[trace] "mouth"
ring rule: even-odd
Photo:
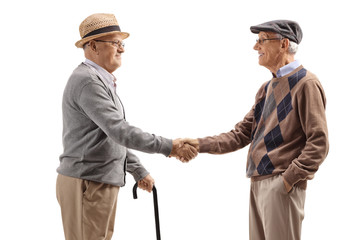
[[[265,54],[263,53],[257,53],[259,54],[259,58],[260,58]]]

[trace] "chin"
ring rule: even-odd
[[[264,60],[266,59],[259,59],[259,65],[266,67],[268,65],[266,61]]]
[[[120,63],[116,63],[111,67],[115,70],[112,71],[118,70],[116,69],[120,68],[121,64],[121,62]]]

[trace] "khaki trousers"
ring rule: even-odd
[[[60,205],[65,236],[65,240],[110,240],[113,234],[117,200],[119,187],[106,184],[69,177],[59,174],[57,179],[56,188],[57,199]]]
[[[306,191],[302,189],[295,187],[288,194],[286,191],[281,174],[267,179],[259,181],[254,181],[251,183],[250,198],[250,219],[249,223],[250,231],[250,240],[301,240],[301,229],[302,221],[304,218],[304,207]]]

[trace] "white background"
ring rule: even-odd
[[[358,195],[359,151],[358,103],[359,87],[358,62],[360,37],[358,8],[355,1],[289,1],[181,0],[53,1],[7,1],[0,9],[1,35],[0,67],[1,71],[1,118],[0,229],[0,239],[64,239],[60,211],[55,194],[56,170],[62,149],[61,135],[62,129],[61,102],[63,89],[73,69],[84,59],[82,51],[73,45],[79,38],[78,27],[81,21],[91,14],[103,12],[115,14],[123,31],[129,32],[122,67],[114,73],[118,80],[118,92],[125,105],[128,122],[146,131],[169,138],[188,137],[203,137],[229,131],[251,109],[255,94],[262,83],[271,78],[270,71],[258,65],[258,53],[252,49],[257,36],[250,32],[249,27],[266,21],[278,19],[292,19],[300,23],[304,34],[297,56],[306,68],[316,74],[322,83],[327,95],[327,113],[330,142],[330,153],[314,178],[308,185],[302,239],[357,239],[358,235],[360,208]],[[162,236],[163,240],[228,239],[248,239],[248,217],[249,181],[245,176],[247,148],[230,154],[218,156],[202,154],[186,165],[158,154],[137,154],[155,179],[158,190]],[[134,181],[128,174],[126,187],[120,189],[114,239],[142,240],[155,239],[152,199],[151,195],[139,190],[139,199],[133,201],[131,191]]]

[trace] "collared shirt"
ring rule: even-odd
[[[97,64],[90,60],[89,59],[85,59],[84,64],[88,66],[99,75],[101,79],[107,83],[109,87],[113,90],[116,96],[115,101],[119,100],[118,101],[121,105],[124,117],[124,119],[126,119],[125,114],[124,106],[121,101],[116,92],[116,85],[115,83],[116,79],[114,75],[110,73],[106,70]]]
[[[277,71],[276,76],[278,78],[282,77],[290,73],[300,66],[301,64],[299,60],[296,60],[282,67]]]
[[[114,75],[113,75],[103,68],[97,64],[92,61],[88,59],[85,59],[84,64],[90,67],[96,72],[98,73],[103,80],[105,80],[109,87],[110,86],[114,91],[116,90],[115,85],[116,87],[115,83],[116,79]]]

